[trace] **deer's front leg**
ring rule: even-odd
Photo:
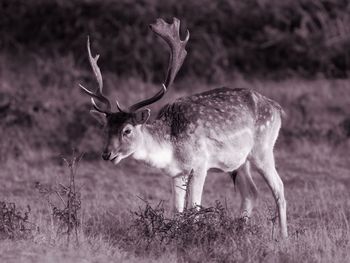
[[[174,208],[174,212],[183,212],[185,205],[185,200],[186,192],[187,184],[186,186],[187,178],[189,176],[181,175],[180,176],[174,177],[173,180],[173,196]]]
[[[201,204],[202,195],[203,191],[204,183],[206,178],[207,172],[206,166],[204,166],[193,170],[189,176],[188,182],[187,184],[189,188],[190,203],[189,206],[192,207],[200,206]]]

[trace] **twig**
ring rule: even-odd
[[[187,210],[189,205],[188,202],[189,204],[190,191],[191,191],[190,189],[193,176],[193,169],[191,169],[190,174],[189,173],[188,177],[185,187],[186,185],[185,201],[185,205],[184,210]]]

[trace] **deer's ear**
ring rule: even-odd
[[[142,124],[146,123],[150,116],[150,109],[142,109],[144,110],[137,111],[133,114],[135,114],[134,117],[134,123],[138,125],[138,124]]]
[[[106,125],[107,121],[106,114],[95,110],[90,110],[91,117],[92,115],[99,123],[99,124],[103,126]]]

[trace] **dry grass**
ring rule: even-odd
[[[80,187],[76,186],[75,179],[79,162],[81,161],[82,155],[78,156],[77,157],[73,151],[73,155],[70,160],[64,159],[64,161],[69,169],[68,184],[66,185],[61,182],[54,186],[50,185],[43,185],[39,182],[35,182],[35,187],[43,198],[46,200],[52,211],[51,214],[54,223],[57,227],[57,235],[67,235],[67,244],[69,247],[72,235],[74,238],[75,245],[79,245],[79,241],[78,234],[80,222],[79,210],[81,209],[81,202]]]
[[[349,185],[348,173],[349,165],[345,157],[325,145],[302,147],[297,151],[277,150],[278,167],[285,183],[287,201],[290,238],[284,241],[276,241],[277,227],[274,223],[275,210],[270,192],[262,179],[254,175],[259,187],[260,196],[254,215],[248,225],[243,225],[236,219],[239,203],[239,197],[230,182],[230,178],[223,174],[210,174],[205,188],[203,205],[210,208],[199,215],[192,211],[174,218],[169,213],[171,205],[169,179],[156,172],[149,173],[143,165],[138,164],[135,172],[136,163],[125,161],[119,169],[98,161],[89,162],[83,161],[77,173],[77,183],[85,186],[81,189],[82,199],[81,227],[79,233],[79,246],[66,247],[66,239],[57,234],[57,226],[50,215],[50,209],[35,191],[26,186],[37,180],[53,182],[68,174],[66,169],[51,163],[41,166],[34,166],[23,163],[19,166],[28,171],[20,176],[24,184],[7,180],[1,190],[1,199],[15,202],[23,206],[28,203],[33,209],[29,219],[40,227],[40,231],[34,233],[33,237],[19,240],[2,239],[0,247],[1,258],[14,262],[58,262],[64,260],[68,262],[95,262],[125,261],[130,262],[163,262],[190,261],[201,262],[224,261],[253,262],[262,260],[270,262],[306,262],[347,262],[350,243],[349,234],[350,202],[348,189]],[[8,163],[3,170],[3,176],[9,176],[14,172],[13,163]],[[215,200],[219,200],[224,205],[216,206]],[[162,206],[157,206],[160,200],[164,200]],[[138,198],[139,194],[148,204]]]
[[[27,206],[26,210],[22,211],[17,208],[15,203],[9,203],[2,201],[0,203],[0,235],[1,239],[16,239],[27,238],[35,228],[28,220],[30,212],[30,206]]]
[[[276,147],[277,166],[285,184],[288,212],[290,239],[276,241],[275,209],[271,193],[263,180],[254,174],[260,191],[257,207],[251,220],[247,226],[242,226],[236,218],[239,206],[239,196],[226,173],[209,173],[204,191],[203,206],[209,208],[204,216],[194,221],[191,213],[173,218],[170,212],[172,206],[170,180],[157,170],[131,160],[125,160],[117,168],[102,161],[97,157],[100,148],[99,130],[88,116],[88,99],[81,95],[75,85],[80,76],[90,74],[83,71],[75,71],[73,66],[62,73],[63,85],[57,85],[58,76],[52,75],[51,80],[55,85],[44,86],[40,84],[40,71],[34,67],[18,73],[2,67],[2,93],[12,98],[9,108],[2,112],[2,135],[6,136],[1,142],[1,169],[0,200],[13,203],[22,209],[30,204],[31,210],[28,220],[39,227],[39,231],[33,231],[31,237],[10,239],[6,238],[0,241],[0,261],[7,262],[141,262],[206,262],[221,261],[254,262],[258,261],[277,262],[347,262],[350,245],[349,232],[350,205],[349,191],[350,181],[348,177],[350,167],[347,159],[349,146],[348,130],[341,125],[349,116],[349,95],[347,91],[348,81],[307,80],[293,79],[277,82],[265,80],[254,80],[236,79],[230,82],[230,86],[253,88],[281,102],[288,115],[284,122],[284,129]],[[81,205],[78,233],[79,245],[67,246],[66,236],[59,232],[59,226],[52,216],[52,209],[34,187],[36,181],[46,185],[56,185],[67,180],[70,172],[60,157],[68,156],[73,146],[87,152],[76,173],[76,185],[81,186]],[[110,96],[119,93],[127,102],[151,94],[158,87],[133,79],[121,80],[118,91],[109,89]],[[189,79],[177,84],[165,100],[214,87],[197,80]],[[149,233],[144,222],[159,222]],[[216,199],[223,205],[216,208]],[[109,75],[106,83],[114,79]],[[156,207],[162,199],[162,207]],[[147,206],[138,196],[147,201]],[[46,63],[49,68],[54,64]],[[77,78],[69,72],[75,72]]]

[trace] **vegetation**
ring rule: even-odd
[[[348,75],[350,47],[350,3],[344,0],[323,0],[319,1],[303,0],[294,1],[264,0],[251,0],[247,1],[233,0],[212,1],[208,0],[197,1],[173,0],[168,1],[150,0],[83,0],[71,1],[55,0],[51,1],[43,0],[3,0],[0,6],[3,14],[0,19],[0,38],[4,49],[10,51],[18,57],[27,56],[27,52],[53,57],[72,55],[80,67],[85,66],[85,43],[87,35],[91,35],[94,45],[103,58],[103,69],[122,75],[139,75],[145,80],[159,80],[163,74],[161,70],[166,60],[166,54],[160,51],[160,41],[150,34],[147,25],[151,23],[158,17],[171,19],[174,15],[182,20],[185,27],[190,29],[191,35],[189,46],[189,55],[184,66],[183,74],[197,76],[215,81],[220,80],[225,74],[237,71],[252,75],[265,75],[280,76],[292,75],[315,76],[320,73],[332,77],[344,77]]]
[[[28,206],[26,211],[21,211],[17,208],[15,203],[9,203],[2,201],[0,203],[0,238],[3,239],[9,238],[12,239],[16,239],[25,237],[31,234],[32,229],[33,230],[32,226],[28,220],[30,212],[30,207]]]
[[[170,180],[156,171],[130,160],[123,162],[119,168],[97,161],[82,162],[76,176],[77,185],[83,185],[81,192],[82,207],[78,234],[79,246],[67,246],[66,236],[57,232],[58,226],[52,219],[51,209],[33,187],[33,183],[39,180],[46,184],[61,180],[67,176],[67,169],[47,160],[45,165],[35,165],[25,162],[18,166],[11,162],[4,166],[2,173],[4,182],[1,186],[1,199],[12,200],[22,206],[29,203],[32,209],[29,220],[40,227],[40,231],[34,231],[31,237],[13,240],[3,239],[0,244],[1,259],[5,262],[56,262],[64,260],[68,262],[87,261],[109,262],[113,261],[142,262],[202,262],[231,261],[244,262],[269,261],[347,262],[350,243],[349,236],[349,194],[347,190],[349,185],[347,156],[325,145],[313,146],[309,144],[294,149],[278,147],[276,152],[278,167],[285,183],[287,201],[290,238],[284,241],[278,239],[274,205],[270,191],[262,179],[254,174],[259,188],[259,200],[253,216],[246,225],[237,219],[239,195],[230,184],[230,178],[224,174],[209,174],[204,194],[204,213],[198,215],[196,211],[191,210],[184,214],[173,218],[170,213],[171,209]],[[162,205],[157,206],[160,200],[164,200]],[[141,196],[147,203],[139,199],[137,195]],[[220,206],[214,200],[220,200]]]
[[[127,248],[131,247],[136,248],[137,253],[146,253],[154,256],[161,255],[163,251],[171,249],[176,252],[177,259],[180,259],[186,262],[194,259],[196,257],[191,253],[198,253],[205,254],[207,261],[227,261],[234,256],[235,252],[231,249],[233,245],[236,249],[247,238],[259,240],[262,236],[262,227],[258,225],[252,225],[246,222],[242,219],[233,219],[228,213],[227,209],[218,200],[212,208],[198,207],[190,209],[186,209],[183,213],[177,214],[173,217],[167,218],[161,201],[154,209],[149,203],[138,212],[134,212],[133,222],[128,233],[128,237],[132,243],[128,244]],[[138,240],[135,240],[135,236],[139,236]]]
[[[74,152],[73,154],[72,160],[68,160],[64,159],[70,171],[69,178],[69,185],[67,186],[60,182],[57,186],[47,185],[43,185],[39,182],[35,182],[35,187],[42,196],[43,196],[50,206],[52,210],[52,217],[57,227],[57,235],[67,235],[67,244],[70,245],[71,236],[75,234],[75,242],[78,246],[78,228],[80,223],[78,210],[79,211],[81,207],[81,201],[80,194],[75,184],[75,177],[78,163],[81,159],[82,155],[79,157],[74,156]],[[56,203],[52,199],[52,195],[56,196]]]

